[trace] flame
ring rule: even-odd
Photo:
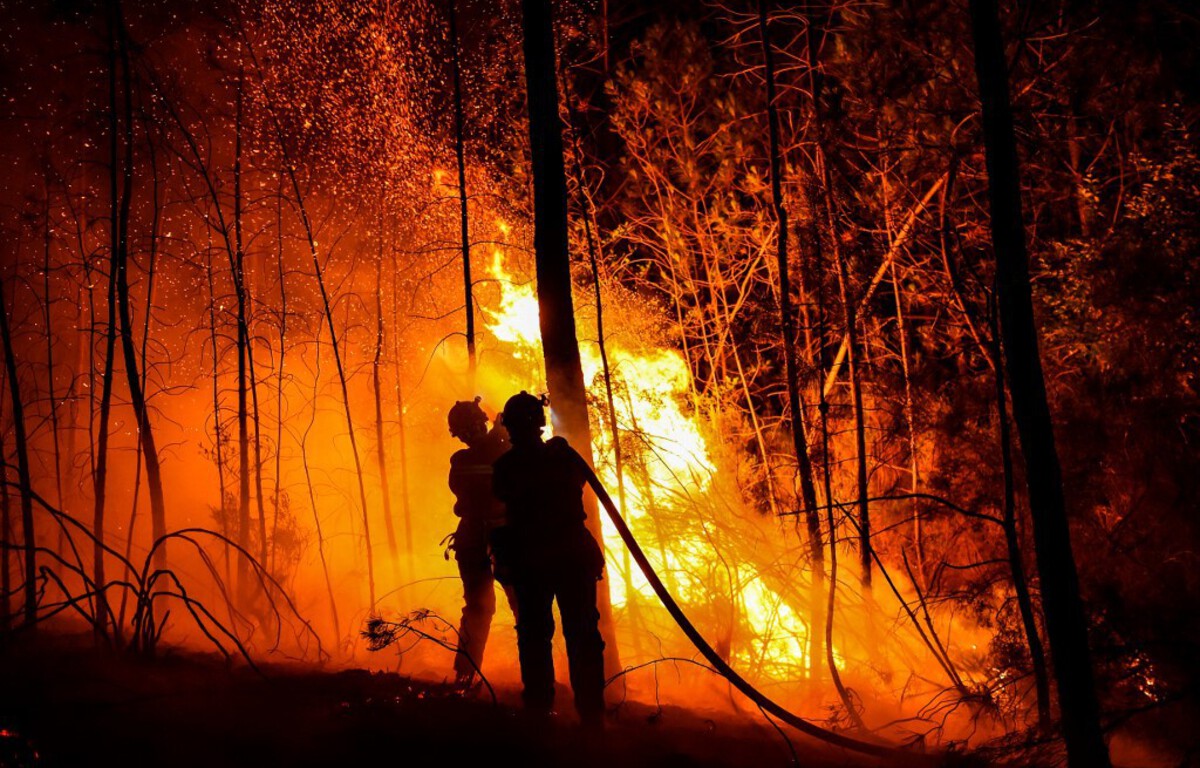
[[[683,355],[671,348],[637,349],[609,340],[607,345],[618,430],[622,435],[624,503],[621,513],[676,596],[683,604],[711,609],[719,592],[701,576],[710,573],[718,554],[727,572],[740,575],[724,600],[734,602],[740,615],[731,631],[753,642],[741,642],[730,652],[733,660],[767,674],[794,676],[798,670],[807,675],[808,624],[799,611],[760,579],[760,568],[737,553],[716,551],[702,532],[679,535],[679,520],[693,520],[691,506],[712,492],[717,469],[701,420],[691,412],[692,377]],[[541,390],[544,378],[538,307],[533,281],[519,281],[508,271],[502,250],[495,249],[489,271],[501,289],[496,305],[481,307],[488,332],[519,365],[516,386]],[[608,581],[613,608],[625,607],[632,600],[651,606],[656,600],[649,584],[638,568],[628,569],[628,559],[610,556],[625,549],[613,527],[604,525],[604,545],[609,553],[610,573],[618,566],[620,573]],[[598,475],[619,505],[613,436],[606,421],[592,435]],[[598,344],[580,344],[581,361],[590,396],[596,403],[608,403]],[[669,546],[660,526],[670,522]],[[500,227],[502,241],[509,228]],[[835,654],[835,663],[842,667],[840,655]]]

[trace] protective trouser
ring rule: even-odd
[[[604,684],[603,650],[605,646],[598,628],[599,616],[596,603],[597,581],[593,574],[576,570],[570,573],[526,575],[515,584],[516,599],[520,608],[517,625],[518,645],[525,707],[533,711],[547,712],[552,709],[555,695],[555,677],[552,652],[552,640],[555,628],[552,610],[553,600],[558,600],[569,663],[569,674],[576,710],[584,723],[600,723],[604,712],[603,688]]]
[[[458,652],[455,657],[454,668],[456,675],[465,676],[477,671],[476,667],[482,668],[484,653],[496,607],[494,580],[486,545],[455,548],[455,555],[463,587],[464,604],[459,627]],[[510,593],[510,605],[516,610]]]

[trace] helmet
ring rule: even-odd
[[[543,398],[536,397],[523,390],[510,398],[506,403],[502,412],[504,425],[511,431],[520,431],[524,428],[537,428],[544,427],[546,423],[544,408],[545,402]]]
[[[448,425],[451,434],[455,436],[468,434],[477,424],[485,427],[489,419],[479,404],[482,398],[477,397],[471,401],[458,401],[450,410],[448,416]]]

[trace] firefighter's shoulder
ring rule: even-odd
[[[475,463],[477,463],[470,448],[462,448],[453,453],[450,458],[450,464],[452,469]]]
[[[545,442],[547,452],[557,456],[572,457],[580,456],[564,437],[560,436],[554,436]]]

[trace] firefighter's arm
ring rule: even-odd
[[[581,467],[586,466],[586,461],[562,436],[556,436],[547,441],[547,445],[564,454],[567,459],[566,463],[572,472],[572,483],[582,488],[586,481],[586,476]]]
[[[507,472],[504,467],[503,456],[492,465],[492,492],[495,498],[500,501],[506,503],[510,502],[511,492],[510,485]]]
[[[448,485],[451,491],[456,496],[455,514],[461,516],[458,502],[462,501],[466,492],[467,481],[463,471],[462,462],[463,459],[461,450],[452,455],[450,461],[450,468],[448,478]]]

